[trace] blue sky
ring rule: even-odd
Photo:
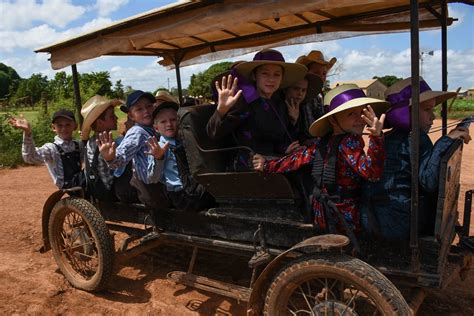
[[[48,54],[34,54],[34,49],[105,26],[116,21],[168,4],[174,1],[128,0],[101,0],[79,1],[57,0],[0,0],[0,61],[16,69],[20,76],[27,77],[34,73],[41,73],[51,78],[55,75],[48,61]],[[311,49],[319,49],[329,58],[335,56],[338,60],[333,73],[328,79],[333,82],[340,81],[364,79],[391,74],[401,77],[407,77],[410,73],[410,38],[408,33],[400,34],[376,35],[286,47],[280,49],[288,61],[293,61],[300,55],[308,53]],[[474,87],[474,7],[461,4],[449,4],[449,15],[460,20],[448,29],[448,75],[449,89],[454,90],[461,86],[463,90]],[[157,59],[150,57],[103,57],[78,64],[78,72],[109,71],[114,82],[120,79],[124,85],[130,85],[136,89],[153,90],[159,87],[168,87],[168,78],[171,87],[176,86],[174,70],[168,71],[156,63]],[[422,51],[434,51],[434,56],[426,55],[423,61],[423,75],[433,89],[441,89],[441,46],[440,31],[434,30],[420,33],[420,46]],[[183,67],[182,72],[183,87],[187,87],[191,74],[208,68],[212,63]],[[233,58],[251,60],[253,54]],[[65,72],[70,72],[70,68],[64,68]]]

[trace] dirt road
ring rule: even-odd
[[[24,167],[17,169],[0,171],[0,314],[41,314],[45,315],[60,314],[73,315],[77,314],[174,315],[245,315],[245,304],[237,301],[202,291],[197,291],[175,283],[165,278],[169,271],[185,269],[191,252],[182,248],[166,248],[153,255],[142,255],[120,269],[112,281],[107,291],[99,294],[93,294],[77,290],[69,285],[57,268],[51,253],[39,254],[41,243],[41,214],[43,203],[54,190],[45,167]],[[474,274],[472,270],[467,280],[462,283],[458,280],[443,292],[429,294],[420,311],[420,315],[474,315]],[[240,270],[245,268],[245,263],[235,262],[237,269],[230,273],[225,264],[238,259],[217,255],[210,255],[199,258],[197,262],[197,271],[219,275],[224,279],[238,279]],[[462,192],[474,188],[474,157],[474,144],[466,147],[463,158]],[[471,225],[471,236],[474,231]]]

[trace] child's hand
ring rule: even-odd
[[[449,137],[453,139],[462,139],[466,145],[467,144],[468,144],[471,139],[471,137],[469,134],[469,129],[462,127],[457,127],[449,132],[447,135]]]
[[[22,116],[24,115],[20,115],[18,118],[12,117],[8,119],[8,122],[12,127],[23,130],[27,136],[31,135],[31,126],[27,120]]]
[[[285,152],[285,154],[289,154],[290,153],[298,150],[304,146],[301,146],[298,141],[295,141],[291,143],[288,147]]]
[[[288,110],[288,114],[292,125],[295,125],[297,122],[299,115],[299,106],[301,105],[292,98],[290,98],[289,101],[285,101]]]
[[[163,147],[161,147],[156,137],[150,137],[147,141],[147,145],[150,151],[146,151],[145,154],[152,155],[155,159],[162,160],[164,156],[169,147],[169,142],[166,142]]]
[[[113,141],[112,132],[102,132],[97,139],[97,142],[99,150],[101,154],[105,161],[112,161],[115,157],[115,142]]]
[[[263,156],[259,154],[255,154],[252,159],[252,163],[254,168],[254,170],[261,171],[263,171],[264,167],[264,164],[266,160]]]
[[[374,111],[373,110],[369,104],[367,108],[363,109],[363,113],[360,117],[368,124],[367,129],[370,133],[371,135],[376,136],[380,136],[383,128],[385,118],[385,114],[381,115],[380,119],[377,118]]]
[[[218,103],[217,110],[222,117],[232,108],[240,96],[243,90],[236,91],[237,87],[238,79],[233,77],[229,73],[228,77],[222,76],[222,84],[221,86],[217,80],[215,83],[216,89],[218,93]]]

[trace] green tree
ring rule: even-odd
[[[112,97],[120,99],[124,99],[125,95],[124,87],[121,81],[122,80],[117,80],[114,86],[112,93]]]
[[[192,74],[190,84],[188,87],[188,91],[189,95],[196,96],[202,96],[207,98],[211,98],[212,94],[211,85],[212,81],[217,75],[229,70],[229,69],[233,62],[223,62],[211,65],[208,69],[203,72],[199,72],[198,74]]]
[[[371,79],[378,79],[384,84],[388,87],[389,87],[395,83],[403,79],[401,78],[399,78],[393,75],[386,75],[381,77],[375,76]]]
[[[13,68],[6,65],[0,62],[0,98],[4,98],[8,96],[13,96],[16,92],[21,78],[18,74]]]
[[[99,72],[85,73],[79,75],[79,83],[81,94],[82,99],[86,100],[93,96],[97,94],[104,96],[113,97],[112,87],[112,83],[110,80],[110,75],[108,71]]]
[[[21,80],[19,84],[18,88],[15,94],[15,99],[26,97],[31,97],[32,103],[37,103],[41,98],[42,93],[48,90],[48,84],[49,84],[47,76],[43,76],[40,74],[33,74],[30,78]]]

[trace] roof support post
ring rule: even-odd
[[[81,100],[79,84],[78,75],[76,64],[72,64],[74,65],[71,65],[72,72],[73,84],[75,100],[75,105],[79,120],[79,129],[83,128],[82,127],[83,122],[83,118],[81,114],[81,110],[82,104]]]
[[[442,55],[442,91],[448,91],[447,72],[448,74],[447,65],[447,5],[446,0],[441,0],[441,33]],[[447,135],[447,101],[442,103],[442,108],[441,112],[442,118],[442,135]]]
[[[418,249],[418,224],[419,202],[418,177],[419,171],[419,139],[420,135],[419,122],[419,95],[420,91],[419,64],[419,23],[418,0],[410,0],[410,12],[411,30],[410,34],[411,42],[411,76],[412,96],[411,119],[412,117],[410,138],[411,140],[410,146],[411,168],[411,206],[410,229],[410,246],[412,255],[411,260],[412,270],[419,270]]]
[[[180,67],[179,62],[175,63],[176,78],[177,82],[178,92],[179,102],[181,106],[183,104],[183,100],[182,89],[181,82]]]

